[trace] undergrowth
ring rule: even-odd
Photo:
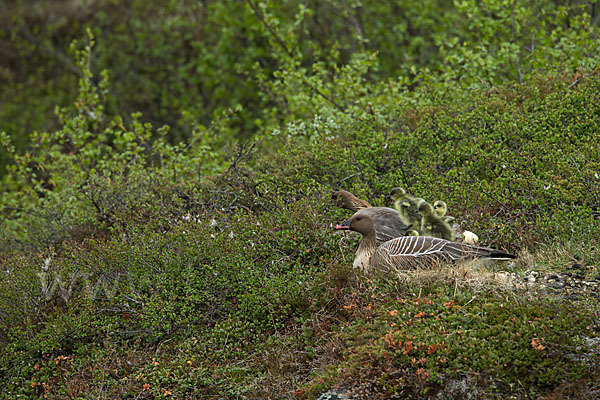
[[[331,189],[347,189],[375,205],[384,205],[389,189],[399,185],[428,200],[444,199],[463,228],[476,232],[483,244],[512,251],[523,258],[507,268],[518,273],[540,266],[557,272],[576,259],[592,275],[598,272],[599,143],[600,77],[592,72],[583,79],[553,74],[523,87],[456,93],[454,101],[442,101],[434,107],[417,109],[405,101],[348,118],[347,124],[315,117],[311,124],[291,124],[271,136],[269,152],[260,140],[238,144],[224,160],[212,151],[220,127],[198,128],[191,143],[174,145],[159,137],[169,128],[156,129],[132,116],[130,122],[103,114],[107,94],[107,74],[96,84],[88,64],[93,42],[76,51],[82,72],[79,98],[74,107],[57,111],[64,126],[55,132],[35,132],[29,153],[10,152],[13,158],[2,192],[0,292],[0,398],[30,397],[171,398],[313,398],[330,387],[350,388],[370,398],[459,396],[463,387],[476,397],[542,397],[573,381],[590,382],[597,376],[599,303],[584,298],[573,302],[502,286],[485,277],[442,271],[404,276],[362,276],[349,268],[358,237],[333,234],[332,227],[350,214],[331,205]]]

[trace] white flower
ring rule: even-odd
[[[47,257],[44,261],[44,265],[42,266],[42,270],[46,271],[50,268],[49,267],[51,261],[51,257]]]

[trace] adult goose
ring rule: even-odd
[[[348,229],[360,233],[363,237],[357,250],[353,266],[366,271],[370,269],[399,270],[413,269],[419,267],[430,267],[443,262],[454,262],[477,259],[496,260],[509,260],[517,257],[503,251],[485,247],[470,245],[458,242],[453,242],[439,238],[419,236],[407,236],[395,238],[377,246],[374,221],[367,215],[356,213],[348,221],[336,226],[336,230]]]
[[[332,194],[332,198],[335,204],[343,208],[357,211],[357,214],[369,216],[375,224],[376,238],[376,243],[382,243],[397,237],[404,236],[410,227],[403,223],[399,217],[397,211],[391,208],[385,207],[372,207],[365,201],[357,198],[347,191],[339,191]]]

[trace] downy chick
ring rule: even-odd
[[[444,201],[440,200],[437,200],[433,205],[434,213],[444,221],[450,225],[454,223],[455,219],[454,217],[447,215],[446,216],[447,210],[447,205]]]
[[[419,212],[422,216],[421,234],[425,236],[430,236],[440,238],[451,241],[455,241],[455,233],[451,226],[441,218],[435,214],[433,207],[428,203],[424,201],[419,205]]]
[[[472,245],[476,245],[479,243],[479,239],[477,235],[474,233],[470,231],[465,231],[462,233],[463,239],[463,243],[469,244]]]
[[[421,228],[422,218],[418,211],[420,203],[424,201],[423,199],[414,197],[410,195],[402,188],[397,187],[391,190],[390,197],[394,202],[394,206],[403,222],[408,225],[417,230]]]

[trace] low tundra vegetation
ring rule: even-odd
[[[374,101],[370,111],[352,113],[336,120],[335,114],[286,125],[235,145],[223,142],[231,115],[223,114],[208,128],[196,123],[191,141],[174,144],[165,138],[169,127],[157,128],[133,115],[129,118],[105,115],[109,76],[92,74],[88,62],[94,44],[91,33],[88,42],[72,46],[81,72],[78,97],[73,106],[57,110],[61,126],[55,131],[33,133],[28,153],[15,152],[7,135],[1,136],[12,158],[2,185],[0,293],[0,398],[312,398],[335,386],[371,398],[461,397],[466,392],[478,398],[590,396],[599,377],[599,301],[583,292],[573,298],[493,278],[503,268],[518,276],[531,269],[560,272],[577,262],[588,281],[599,280],[598,238],[600,197],[600,77],[596,71],[576,75],[548,73],[521,85],[463,90],[430,97],[431,106],[416,105],[396,92],[359,93],[364,104]],[[522,258],[491,271],[440,270],[395,276],[361,276],[351,268],[358,235],[333,233],[332,226],[350,215],[330,204],[331,189],[346,189],[376,205],[385,205],[385,195],[397,185],[430,200],[442,199],[464,228],[476,232],[483,244],[512,251]],[[365,77],[370,69],[358,59],[344,70],[347,79]]]

